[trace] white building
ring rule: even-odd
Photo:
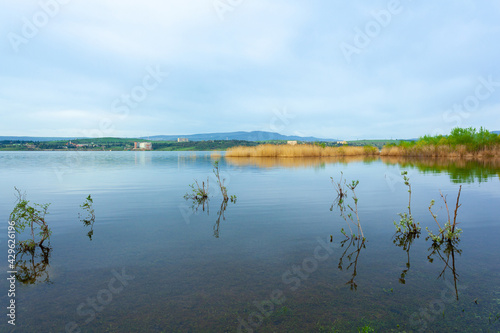
[[[152,143],[150,142],[134,142],[134,149],[147,150],[152,150]]]

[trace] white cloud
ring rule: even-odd
[[[386,8],[388,1],[339,3],[290,1],[245,1],[226,14],[224,22],[220,20],[210,0],[154,0],[143,3],[135,1],[71,1],[16,54],[5,39],[1,47],[4,70],[0,76],[0,113],[3,117],[0,132],[13,131],[19,135],[43,131],[50,135],[98,128],[102,117],[112,120],[117,134],[127,136],[154,134],[187,133],[261,129],[268,126],[274,108],[285,106],[296,116],[282,131],[287,134],[302,132],[307,135],[348,138],[378,136],[413,137],[452,125],[443,120],[443,112],[472,92],[478,77],[492,75],[500,81],[500,69],[498,64],[500,25],[497,19],[500,8],[494,0],[481,2],[459,1],[452,4],[404,2],[404,9],[361,53],[354,56],[352,64],[347,64],[339,48],[340,42],[353,40],[355,26],[361,27],[372,18],[370,12]],[[142,82],[145,67],[158,65],[170,73],[169,77],[123,120],[111,113],[111,102]],[[21,17],[30,17],[41,7],[35,2],[8,2],[0,15],[0,31],[4,36],[10,31],[21,32]],[[496,109],[500,97],[492,97],[479,108],[470,123],[500,127],[497,123],[488,119]]]

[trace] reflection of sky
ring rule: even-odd
[[[379,161],[371,163],[325,164],[323,168],[264,168],[236,166],[221,162],[220,167],[230,195],[238,196],[237,204],[228,203],[224,220],[220,220],[220,238],[213,238],[214,226],[222,198],[211,177],[210,213],[190,214],[183,196],[189,189],[188,184],[211,176],[212,164],[210,153],[202,153],[194,158],[192,153],[162,152],[89,152],[59,180],[53,167],[67,160],[65,153],[0,153],[0,197],[0,210],[5,217],[13,206],[13,185],[26,191],[31,202],[52,202],[47,218],[54,231],[52,238],[51,277],[55,284],[49,290],[33,289],[23,291],[22,297],[31,297],[26,308],[37,316],[42,314],[29,307],[53,295],[64,308],[44,315],[48,318],[68,312],[72,317],[77,304],[101,289],[112,268],[123,267],[141,278],[140,287],[130,288],[116,307],[134,303],[134,308],[160,305],[170,300],[172,292],[199,300],[196,292],[223,296],[228,290],[238,298],[244,290],[267,295],[276,287],[285,288],[281,279],[283,273],[306,258],[311,257],[319,239],[328,241],[331,234],[334,238],[334,255],[323,263],[301,292],[317,297],[328,291],[343,295],[352,271],[338,271],[337,264],[342,251],[339,247],[341,228],[348,229],[336,210],[328,210],[337,195],[329,177],[339,180],[342,171],[346,180],[360,180],[356,192],[359,199],[359,213],[367,243],[360,255],[357,280],[360,296],[368,297],[366,313],[372,313],[374,291],[395,287],[407,259],[405,252],[391,243],[394,230],[393,221],[398,219],[397,213],[406,211],[408,194],[400,175],[401,169],[398,165],[387,165]],[[460,246],[464,254],[457,257],[460,283],[469,287],[465,300],[480,296],[488,302],[492,294],[480,288],[494,282],[500,267],[498,252],[498,183],[495,179],[484,183],[471,183],[463,186],[459,219],[464,230]],[[412,168],[409,175],[412,186],[412,212],[421,226],[436,229],[427,208],[432,198],[436,200],[436,210],[440,207],[439,189],[449,196],[450,208],[454,207],[458,185],[451,183],[447,174],[423,174]],[[407,277],[407,285],[392,297],[435,297],[436,292],[441,290],[443,282],[435,280],[445,265],[438,261],[431,265],[427,261],[429,243],[425,241],[425,233],[412,244],[412,265]],[[79,208],[89,193],[93,196],[96,218],[92,243],[86,236],[87,231],[78,219]],[[75,301],[74,293],[67,293],[66,288],[78,290],[80,297]],[[349,305],[353,298],[346,295],[341,306]],[[441,211],[438,218],[444,223],[445,213]],[[4,242],[6,233],[1,233],[0,240]],[[246,295],[252,302],[256,295]],[[153,295],[145,301],[144,294]]]
[[[14,200],[13,190],[14,186],[27,191],[29,198],[35,202],[53,202],[52,211],[57,215],[57,208],[68,209],[78,204],[90,193],[96,198],[96,206],[102,206],[106,211],[113,206],[120,212],[133,212],[143,207],[154,211],[159,203],[176,206],[184,204],[182,197],[189,189],[188,185],[196,180],[205,181],[209,177],[210,191],[216,202],[220,196],[212,171],[214,159],[210,157],[211,153],[175,152],[90,152],[72,153],[64,152],[30,153],[14,152],[0,154],[2,193],[2,211],[8,212]],[[407,193],[400,174],[402,169],[399,165],[387,165],[379,161],[372,162],[328,163],[319,162],[315,165],[287,167],[276,166],[256,167],[260,163],[238,164],[223,159],[220,165],[221,173],[230,194],[238,194],[238,204],[232,209],[245,215],[262,214],[275,216],[274,211],[279,212],[287,211],[297,219],[287,222],[300,224],[305,220],[317,218],[321,220],[330,219],[322,207],[329,208],[336,194],[330,179],[339,180],[342,171],[346,180],[360,180],[357,192],[360,201],[360,211],[370,214],[383,213],[390,207],[395,213],[407,206]],[[429,201],[434,198],[439,204],[439,188],[451,197],[456,196],[458,185],[450,182],[450,178],[445,172],[438,174],[423,174],[414,168],[407,168],[413,189],[414,215],[427,218]],[[484,183],[464,185],[463,198],[481,198],[477,204],[481,206],[498,197],[497,182],[496,178]],[[469,202],[464,202],[463,214],[467,214]],[[374,224],[387,227],[386,222],[380,221]],[[314,207],[313,211],[303,209],[304,205]],[[260,217],[256,223],[264,221]]]

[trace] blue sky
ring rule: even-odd
[[[110,136],[131,137],[152,135],[264,130],[285,134],[348,139],[377,138],[411,138],[426,134],[447,133],[454,127],[484,126],[491,130],[500,130],[500,3],[494,0],[476,1],[423,1],[401,0],[380,1],[208,0],[119,1],[103,0],[27,0],[13,1],[2,0],[0,18],[0,135],[59,136]]]

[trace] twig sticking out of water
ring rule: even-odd
[[[451,242],[458,242],[462,230],[455,227],[458,225],[457,218],[458,210],[461,205],[460,200],[462,185],[460,185],[458,193],[457,198],[456,204],[454,212],[453,223],[451,220],[450,213],[447,201],[447,197],[440,190],[440,195],[445,205],[448,219],[443,228],[442,228],[437,219],[437,215],[432,212],[432,208],[436,201],[432,200],[429,207],[429,210],[439,229],[439,233],[436,235],[426,227],[430,238],[436,243],[440,244],[446,241]]]
[[[418,222],[415,222],[411,212],[411,202],[412,190],[411,185],[409,181],[410,180],[407,176],[407,170],[400,173],[403,177],[404,183],[408,188],[409,198],[408,209],[408,213],[399,213],[400,219],[399,223],[393,221],[396,228],[396,232],[399,233],[408,235],[411,234],[420,234],[421,229]]]
[[[222,193],[224,202],[227,202],[229,199],[227,193],[227,189],[224,185],[225,180],[224,177],[221,181],[220,177],[219,170],[219,161],[215,161],[213,165],[214,167],[213,172],[216,178],[218,184]]]

